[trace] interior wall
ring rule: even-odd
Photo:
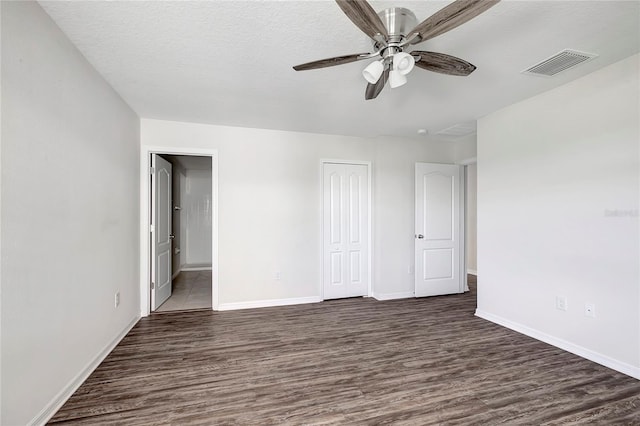
[[[186,266],[211,266],[212,260],[212,201],[211,197],[212,191],[212,175],[211,170],[198,170],[186,169],[186,190],[182,197],[183,210],[185,208],[186,232],[185,238],[186,260]]]
[[[640,378],[639,199],[640,182],[639,132],[639,56],[635,55],[563,86],[491,114],[478,122],[478,267],[480,271],[478,290],[478,314]],[[585,303],[595,303],[595,319],[585,315]],[[556,308],[557,296],[566,298],[568,309],[564,311]]]
[[[466,165],[466,249],[467,269],[468,273],[477,274],[477,164]]]
[[[139,119],[75,48],[36,2],[1,2],[2,98],[1,217],[2,239],[1,268],[1,331],[2,409],[0,423],[4,425],[43,423],[58,403],[64,400],[66,391],[79,381],[104,350],[136,321],[139,313],[139,190]],[[120,291],[120,307],[114,308],[114,295]]]
[[[186,237],[187,233],[186,226],[186,211],[182,208],[183,202],[183,196],[186,192],[186,172],[182,170],[178,177],[177,185],[179,189],[180,196],[179,201],[181,209],[177,215],[179,218],[179,234],[176,238],[180,248],[180,253],[176,256],[178,265],[180,269],[187,263],[186,250],[182,249],[186,246]]]
[[[371,161],[373,165],[374,292],[381,297],[408,297],[413,295],[414,222],[414,163],[419,162],[453,162],[455,154],[451,144],[440,141],[420,141],[385,138],[373,139],[230,127],[143,119],[141,123],[141,142],[143,146],[217,149],[219,154],[218,181],[219,207],[218,225],[219,229],[218,258],[219,295],[221,304],[280,299],[319,297],[321,273],[321,159],[334,159]],[[275,272],[280,272],[280,279],[276,279]]]
[[[1,189],[2,185],[2,132],[0,129],[0,425],[2,421],[2,403],[3,399],[2,394],[2,385],[3,381],[2,376],[2,340],[1,336],[2,324],[2,282],[1,263],[2,253],[1,249],[2,243],[2,193]],[[0,7],[0,51],[1,53],[2,37],[2,33],[1,29],[2,21],[2,7]],[[0,127],[2,122],[2,102],[0,102]],[[2,60],[0,60],[0,86],[2,81],[2,65],[1,67]],[[0,94],[1,94],[2,90],[0,87]]]
[[[477,134],[474,133],[457,139],[452,143],[454,147],[455,153],[455,157],[456,163],[465,163],[469,160],[475,159],[477,156]]]
[[[185,174],[185,170],[176,162],[172,160],[172,232],[175,237],[172,242],[172,275],[175,276],[181,269],[182,264],[181,259],[183,255],[183,251],[185,246],[185,239],[186,233],[182,232],[184,217],[182,200],[183,196],[181,181],[182,176]],[[176,206],[180,207],[180,210],[175,210]]]

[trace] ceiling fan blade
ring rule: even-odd
[[[306,63],[294,66],[293,69],[299,71],[315,69],[334,66],[353,62],[365,59],[371,58],[373,54],[367,53],[362,53],[360,54],[355,54],[336,57],[329,58]]]
[[[375,40],[377,36],[379,41],[386,41],[388,38],[388,32],[382,21],[376,12],[366,0],[336,0],[337,4],[347,16],[357,27],[371,38]],[[385,40],[379,40],[381,35]]]
[[[412,30],[410,36],[406,39],[412,39],[410,43],[415,44],[433,38],[457,27],[477,16],[497,4],[501,0],[457,0],[437,12],[419,24]]]
[[[426,70],[454,76],[467,76],[473,72],[476,68],[473,64],[456,57],[449,55],[440,53],[424,51],[412,51],[411,54],[416,59],[415,66]]]
[[[368,84],[366,88],[365,95],[365,99],[368,100],[375,99],[380,93],[383,89],[388,79],[389,73],[389,68],[387,67],[382,74],[379,80],[374,84]]]

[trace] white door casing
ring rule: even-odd
[[[369,269],[370,253],[369,230],[369,173],[368,166],[364,164],[323,163],[323,299],[330,299],[361,296],[367,296],[369,289],[370,273]]]
[[[151,250],[152,254],[151,279],[152,284],[151,295],[151,309],[155,310],[172,295],[172,272],[171,241],[172,235],[171,228],[172,210],[171,206],[172,170],[172,164],[156,154],[152,154],[151,162],[153,175],[151,180],[152,184],[151,193],[152,197],[151,208]]]
[[[218,254],[218,149],[212,149],[155,145],[144,145],[140,147],[140,221],[141,225],[139,238],[140,246],[140,271],[139,290],[140,316],[145,317],[149,315],[152,309],[150,293],[150,281],[152,269],[152,256],[151,252],[152,246],[149,232],[152,206],[151,176],[149,172],[153,152],[171,155],[193,155],[210,157],[212,165],[212,281],[212,310],[219,310]]]
[[[460,165],[417,163],[415,173],[415,209],[415,296],[418,297],[460,293],[464,291],[464,259],[463,254],[464,246],[463,207],[464,199],[463,182],[463,171]]]

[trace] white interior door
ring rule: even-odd
[[[369,208],[368,165],[324,163],[323,169],[323,283],[324,299],[332,299],[367,295],[369,286]]]
[[[415,175],[416,200],[415,225],[415,297],[460,293],[464,291],[463,263],[464,235],[462,207],[464,194],[462,189],[463,181],[463,171],[460,166],[443,164],[417,163]]]
[[[156,310],[159,306],[171,296],[172,289],[171,280],[172,276],[171,241],[173,237],[171,230],[172,209],[171,205],[172,171],[172,164],[156,154],[152,154],[152,174],[151,230],[152,265],[151,270],[151,304],[152,310]]]

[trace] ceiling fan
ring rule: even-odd
[[[392,89],[406,83],[406,76],[415,66],[429,71],[458,76],[467,76],[477,68],[468,62],[450,55],[428,51],[410,50],[411,46],[438,36],[463,24],[497,4],[501,0],[456,0],[418,24],[414,13],[405,8],[389,8],[377,13],[366,0],[336,0],[337,4],[352,22],[362,31],[373,40],[373,52],[348,55],[319,60],[295,66],[294,70],[299,71],[329,67],[374,58],[379,58],[364,69],[363,76],[368,82],[365,93],[365,99],[375,99],[388,81]]]

